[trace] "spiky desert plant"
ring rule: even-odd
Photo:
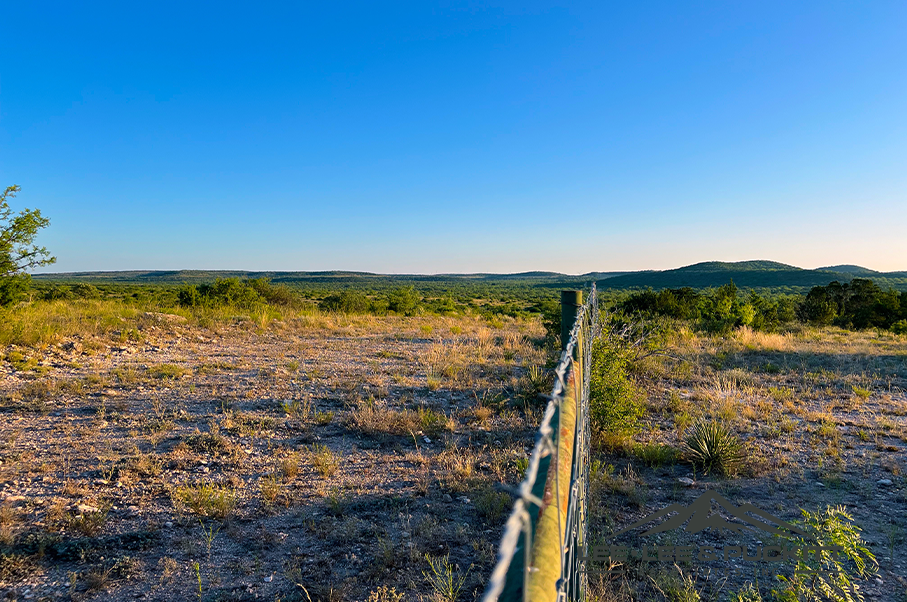
[[[689,429],[685,439],[687,453],[694,464],[699,464],[707,471],[716,471],[725,476],[735,474],[737,469],[745,457],[737,437],[723,424],[717,421],[712,420],[699,422]]]

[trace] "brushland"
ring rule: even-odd
[[[92,600],[237,600],[470,600],[482,592],[512,500],[507,490],[521,480],[550,386],[560,330],[556,288],[535,281],[409,282],[304,287],[256,278],[231,277],[189,283],[149,284],[33,280],[28,296],[0,310],[0,587],[10,597]],[[878,566],[866,557],[865,575],[851,563],[844,567],[868,594],[899,602],[907,559],[902,554],[907,497],[904,479],[907,423],[907,335],[897,333],[901,296],[852,281],[797,296],[724,287],[686,291],[617,291],[603,296],[608,312],[606,335],[596,345],[592,376],[594,440],[590,521],[593,543],[672,503],[688,504],[708,487],[741,505],[746,500],[775,515],[845,537],[853,524]],[[676,567],[636,563],[623,578],[593,565],[592,600],[811,599],[813,584],[738,576],[716,581],[681,563]]]

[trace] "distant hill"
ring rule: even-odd
[[[699,273],[724,272],[747,272],[754,271],[758,272],[773,271],[804,271],[803,269],[793,266],[777,262],[765,260],[749,260],[751,261],[729,262],[704,262],[678,268],[676,271],[692,272]]]
[[[630,273],[596,282],[600,288],[622,289],[650,287],[654,289],[687,287],[702,288],[722,286],[732,280],[740,288],[775,288],[786,287],[803,290],[816,286],[823,286],[833,281],[847,282],[856,277],[869,277],[884,288],[891,287],[907,291],[907,280],[902,273],[881,273],[854,266],[840,266],[811,270],[771,261],[760,261],[734,262],[704,262],[671,270]],[[857,268],[844,272],[843,268]]]
[[[891,287],[907,291],[907,272],[880,273],[853,265],[843,265],[811,270],[772,261],[756,260],[736,262],[705,262],[663,271],[611,272],[593,272],[581,275],[575,275],[538,271],[509,274],[492,274],[488,273],[423,275],[415,274],[382,274],[346,271],[293,272],[289,271],[189,270],[161,271],[148,270],[38,274],[32,276],[36,281],[141,284],[197,284],[230,277],[249,278],[268,277],[275,283],[324,288],[356,286],[384,288],[398,286],[420,285],[428,289],[473,285],[539,287],[550,289],[584,287],[594,281],[601,289],[668,288],[690,287],[703,288],[720,286],[732,281],[741,288],[785,288],[795,291],[804,291],[814,286],[825,285],[834,280],[845,282],[857,277],[868,277],[884,288]]]
[[[836,266],[832,266],[817,268],[817,270],[826,271],[848,273],[856,275],[863,275],[867,276],[874,275],[880,275],[883,273],[860,266],[854,265],[838,265]]]

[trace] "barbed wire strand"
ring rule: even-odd
[[[551,395],[538,430],[524,479],[517,488],[518,498],[507,521],[499,547],[498,561],[490,576],[482,602],[497,602],[506,584],[506,578],[518,546],[520,535],[524,537],[524,561],[522,599],[527,600],[532,544],[532,530],[529,510],[532,503],[542,509],[545,503],[531,492],[536,485],[541,460],[553,453],[558,522],[559,552],[561,560],[561,575],[557,582],[557,600],[566,600],[568,583],[573,597],[584,594],[585,566],[576,549],[578,536],[585,543],[586,505],[589,417],[588,413],[592,340],[599,335],[599,316],[596,289],[593,284],[588,300],[580,307],[557,366]],[[574,368],[574,352],[581,343],[583,351],[582,384],[577,406],[571,473],[565,523],[561,519],[559,446],[556,442],[557,434],[551,425],[556,410],[560,418],[570,370]],[[575,592],[577,572],[579,576],[579,592]],[[582,515],[577,525],[576,514]],[[572,542],[567,545],[568,533]]]

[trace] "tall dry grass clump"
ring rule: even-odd
[[[747,326],[743,326],[734,331],[734,339],[743,346],[749,349],[755,349],[763,351],[772,351],[776,352],[787,351],[791,351],[793,347],[793,336],[789,333],[776,333],[757,331],[753,330]]]
[[[40,301],[29,303],[23,303],[7,309],[0,309],[0,345],[20,345],[31,346],[56,342],[63,338],[77,336],[96,336],[108,334],[115,330],[124,328],[124,323],[135,323],[146,310],[117,300],[70,300]]]

